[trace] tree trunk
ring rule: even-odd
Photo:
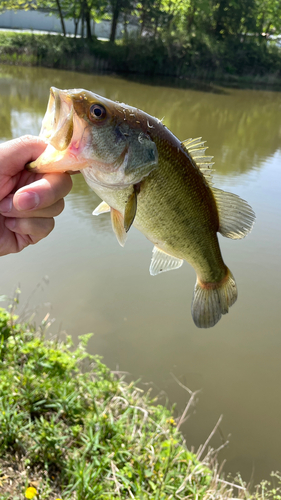
[[[77,37],[78,29],[79,22],[80,18],[74,18],[74,23],[75,27],[74,38],[76,38]]]
[[[196,8],[195,4],[188,15],[187,13],[186,19],[187,23],[187,30],[188,34],[190,34],[192,27],[194,23]]]
[[[81,38],[84,38],[84,1],[82,4],[81,20]]]
[[[155,20],[154,32],[153,37],[155,41],[156,39],[158,27],[158,21],[159,23],[158,15]]]
[[[120,0],[115,0],[114,4],[113,13],[112,23],[111,27],[110,42],[114,43],[116,35],[116,32],[118,20],[120,12],[121,4]]]
[[[124,37],[127,42],[128,40],[128,23],[129,23],[128,19],[127,10],[124,14]]]
[[[84,8],[86,24],[87,32],[87,39],[91,39],[92,36],[91,31],[91,24],[90,13],[90,9],[87,0],[84,0]]]
[[[61,23],[63,34],[65,37],[66,35],[66,33],[64,21],[61,8],[59,0],[56,0],[57,5],[60,17]]]

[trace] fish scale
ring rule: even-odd
[[[225,266],[222,259],[215,229],[218,230],[218,216],[214,198],[210,189],[202,179],[202,175],[183,149],[179,140],[174,137],[168,143],[169,135],[164,128],[161,135],[162,124],[155,123],[155,128],[151,134],[152,139],[156,143],[159,155],[158,168],[152,172],[148,178],[143,181],[143,185],[138,200],[138,208],[134,225],[142,232],[155,244],[166,252],[189,262],[194,268],[202,281],[219,281],[225,274]],[[118,210],[122,210],[121,205]]]
[[[81,170],[87,182],[103,201],[92,214],[97,215],[110,211],[113,229],[120,244],[124,246],[128,232],[132,224],[144,234],[154,245],[150,269],[151,275],[179,268],[184,260],[193,266],[197,275],[192,305],[192,317],[197,327],[206,328],[213,327],[237,300],[237,288],[232,274],[224,262],[220,250],[217,233],[233,239],[244,238],[251,230],[256,216],[248,203],[233,194],[225,192],[213,187],[211,171],[212,157],[205,155],[206,147],[202,138],[189,139],[181,143],[161,121],[136,108],[115,102],[83,89],[63,90],[52,88],[46,114],[42,126],[41,135],[50,142],[43,154],[27,167],[38,172]]]

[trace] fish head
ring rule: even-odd
[[[44,152],[34,161],[27,165],[27,169],[40,173],[74,171],[81,170],[89,184],[115,188],[122,188],[139,182],[157,166],[158,158],[156,145],[149,135],[146,130],[146,119],[137,119],[142,112],[126,105],[115,102],[83,89],[61,90],[52,86],[46,113],[43,120],[39,136],[47,142],[47,146]]]

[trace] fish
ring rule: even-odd
[[[205,154],[207,148],[202,138],[188,139],[182,142],[158,119],[141,110],[123,103],[116,102],[83,89],[61,90],[51,86],[49,101],[39,134],[48,144],[44,152],[37,159],[25,167],[30,170],[42,173],[80,171],[88,184],[103,201],[92,213],[96,216],[110,211],[113,230],[120,245],[124,246],[129,230],[132,225],[142,232],[154,246],[150,266],[150,274],[154,276],[164,272],[180,268],[185,260],[193,267],[197,276],[191,308],[192,318],[198,328],[212,328],[237,300],[237,287],[233,275],[223,260],[218,239],[218,233],[230,239],[243,239],[252,229],[256,215],[248,203],[236,195],[214,187],[212,180],[212,157]]]

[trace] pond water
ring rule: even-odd
[[[141,379],[140,384],[152,383],[155,393],[163,393],[179,414],[184,408],[189,394],[175,381],[174,376],[192,390],[200,390],[196,407],[182,428],[188,446],[198,447],[206,439],[222,413],[223,418],[220,428],[211,442],[213,446],[219,447],[224,439],[229,438],[230,444],[219,456],[226,459],[225,471],[233,473],[240,471],[245,479],[256,481],[268,477],[272,470],[281,470],[281,310],[280,303],[281,281],[281,94],[277,92],[215,88],[177,88],[169,81],[140,82],[114,76],[90,75],[45,69],[0,66],[0,136],[1,142],[27,133],[38,134],[48,99],[50,85],[60,88],[87,88],[106,97],[136,106],[161,119],[181,139],[202,136],[215,158],[215,186],[235,193],[248,201],[255,210],[257,218],[253,231],[246,239],[235,241],[219,237],[224,259],[236,278],[239,292],[238,301],[214,328],[206,330],[197,329],[192,321],[190,310],[195,280],[194,270],[186,262],[180,270],[153,277],[148,272],[153,245],[133,227],[130,231],[125,248],[120,247],[112,231],[109,213],[93,218],[92,211],[99,203],[98,197],[89,189],[81,175],[74,176],[74,188],[67,198],[65,212],[56,220],[56,228],[47,239],[17,255],[2,257],[0,262],[1,282],[0,294],[12,295],[18,284],[21,289],[21,310],[36,310],[38,318],[43,318],[48,310],[56,320],[51,329],[54,334],[64,329],[76,339],[81,333],[94,332],[89,345],[90,352],[100,354],[111,368],[129,372],[132,379]]]

